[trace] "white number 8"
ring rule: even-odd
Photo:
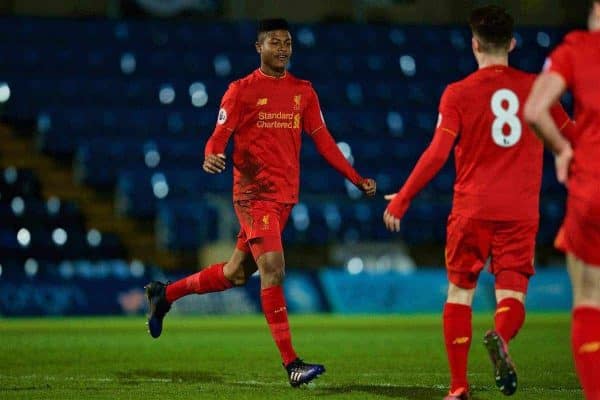
[[[509,147],[513,146],[520,140],[522,132],[522,126],[521,122],[517,116],[520,104],[518,98],[514,92],[508,89],[500,89],[493,94],[491,101],[491,108],[493,113],[496,117],[493,122],[492,127],[492,137],[495,143],[501,147]],[[503,134],[503,129],[505,125],[509,125],[510,131],[508,135]],[[509,107],[505,109],[502,105],[506,101]]]

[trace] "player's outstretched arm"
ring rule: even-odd
[[[234,81],[228,88],[222,99],[216,125],[214,130],[207,142],[204,150],[205,158],[203,165],[204,171],[213,174],[220,173],[224,171],[226,164],[225,150],[232,134],[236,130],[240,113],[241,113],[238,101],[239,83]]]
[[[545,72],[538,77],[525,104],[524,113],[524,117],[526,121],[543,141],[546,145],[555,155],[555,159],[557,178],[561,183],[566,183],[567,179],[570,162],[573,156],[573,151],[569,142],[562,134],[551,114],[551,108],[558,100],[562,94],[566,89],[566,84],[563,78],[559,74],[552,72]]]
[[[310,135],[314,142],[319,153],[332,167],[355,185],[364,193],[370,197],[374,196],[376,192],[376,181],[370,178],[362,178],[359,174],[346,159],[338,147],[335,141],[325,126],[322,127]]]
[[[397,194],[390,194],[385,196],[385,200],[390,200],[382,218],[387,229],[393,232],[398,232],[400,229],[400,221],[407,210],[411,201],[441,169],[448,158],[454,144],[455,136],[444,130],[438,130],[435,135],[431,143],[422,155],[414,168],[406,182]]]

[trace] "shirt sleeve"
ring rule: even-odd
[[[315,133],[310,135],[313,140],[320,155],[337,171],[356,186],[357,186],[364,180],[361,176],[346,159],[337,145],[335,141],[326,127],[322,126]]]
[[[325,123],[320,106],[320,103],[317,95],[312,85],[310,88],[306,106],[303,112],[303,129],[307,134],[312,135],[321,129],[325,127]]]
[[[406,212],[412,200],[431,180],[440,170],[446,162],[453,147],[455,137],[438,128],[431,143],[422,155],[405,183],[387,207],[387,211],[395,217],[401,219]]]
[[[545,72],[554,72],[563,77],[568,87],[572,87],[573,81],[573,70],[571,48],[568,41],[565,41],[554,50],[546,60],[543,70]]]
[[[435,133],[431,143],[421,156],[407,180],[387,207],[388,212],[397,218],[402,218],[406,212],[412,200],[431,180],[440,170],[446,162],[453,147],[456,138],[460,132],[461,124],[460,114],[456,105],[454,93],[451,88],[447,88],[443,94],[440,101],[438,121]]]
[[[234,81],[229,87],[222,99],[215,128],[205,147],[205,156],[211,154],[219,154],[224,152],[231,134],[237,129],[240,114],[239,89],[239,85]]]
[[[436,132],[441,131],[451,135],[457,137],[461,129],[461,120],[458,105],[454,91],[451,87],[447,87],[441,98],[439,108],[438,120],[436,128]]]

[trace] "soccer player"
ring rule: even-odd
[[[236,246],[229,261],[212,265],[195,274],[173,283],[152,282],[146,287],[151,312],[148,321],[150,334],[156,338],[161,334],[163,319],[174,301],[186,295],[221,291],[244,284],[257,269],[260,273],[262,310],[293,387],[309,382],[326,371],[323,365],[305,363],[298,358],[292,344],[283,287],[285,265],[281,234],[294,204],[298,202],[299,186],[299,160],[302,130],[311,137],[319,152],[329,164],[369,196],[375,195],[376,185],[374,179],[363,179],[346,160],[325,125],[317,95],[310,82],[293,77],[286,69],[292,50],[292,40],[287,22],[281,18],[260,21],[256,49],[260,56],[260,67],[245,77],[231,83],[222,100],[215,129],[205,148],[204,171],[213,174],[222,173],[226,166],[225,148],[230,137],[234,135],[233,162],[234,174],[233,191],[234,209],[241,226]]]
[[[502,7],[488,6],[473,10],[469,21],[472,32],[472,47],[479,69],[461,81],[449,85],[441,97],[437,127],[432,141],[397,194],[385,196],[390,202],[383,215],[385,225],[391,231],[399,232],[402,218],[416,194],[439,172],[454,147],[456,175],[452,210],[448,220],[446,247],[446,264],[449,283],[448,295],[443,312],[443,329],[451,377],[450,391],[445,400],[464,400],[470,398],[467,376],[467,360],[472,338],[472,302],[479,274],[487,262],[495,280],[496,310],[493,329],[484,334],[484,343],[494,367],[495,383],[505,395],[512,395],[517,387],[517,376],[507,346],[523,325],[525,317],[524,302],[529,279],[534,274],[533,259],[539,216],[538,212],[542,170],[543,145],[522,120],[522,106],[536,76],[509,67],[508,55],[516,43],[513,37],[513,19]],[[559,126],[565,128],[570,125],[569,117],[558,104],[551,110]]]
[[[556,239],[556,247],[565,252],[573,290],[572,349],[577,372],[587,400],[600,400],[600,253],[600,143],[600,0],[591,2],[588,24],[589,31],[576,31],[568,34],[547,60],[544,70],[535,83],[525,106],[525,118],[554,153],[557,179],[567,185],[568,195],[565,219]],[[576,134],[561,133],[552,119],[548,117],[550,105],[568,89],[572,90],[575,101]]]

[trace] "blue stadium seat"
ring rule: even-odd
[[[218,236],[219,218],[218,209],[205,200],[196,200],[184,199],[182,200],[169,200],[160,204],[157,211],[155,225],[157,237],[157,242],[160,247],[171,250],[193,250],[205,244],[216,240]]]

